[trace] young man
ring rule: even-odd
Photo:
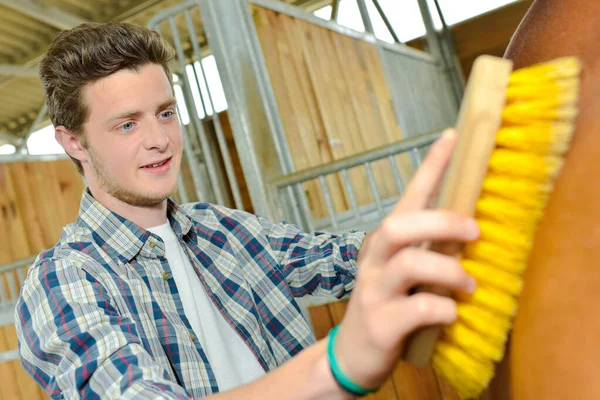
[[[452,322],[456,314],[453,300],[426,294],[407,296],[407,291],[417,283],[430,283],[465,291],[474,291],[474,282],[455,260],[412,246],[426,240],[473,240],[479,232],[475,221],[451,213],[424,210],[446,167],[455,138],[449,131],[435,146],[393,212],[374,233],[348,232],[342,235],[304,233],[293,225],[273,223],[247,213],[202,203],[179,206],[168,198],[175,189],[181,160],[182,142],[168,66],[173,50],[154,32],[127,24],[84,25],[59,34],[41,63],[40,72],[56,137],[88,181],[77,221],[65,227],[58,245],[39,256],[26,279],[16,313],[21,356],[25,368],[51,396],[71,398],[200,398],[220,392],[215,398],[308,399],[347,398],[351,382],[355,390],[376,388],[383,383],[399,359],[404,337],[419,326]],[[341,298],[352,292],[352,300],[328,358],[326,340],[313,344],[311,332],[293,297],[329,293]]]

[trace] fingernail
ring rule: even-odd
[[[442,137],[447,140],[452,139],[456,136],[456,131],[453,129],[448,129],[444,131]]]

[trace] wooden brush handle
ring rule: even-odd
[[[467,216],[474,216],[476,202],[479,197],[491,154],[495,144],[495,136],[501,124],[501,116],[505,101],[505,95],[509,77],[512,70],[512,62],[492,56],[481,56],[475,61],[462,103],[457,122],[458,141],[444,181],[438,205],[439,209],[451,210]],[[435,326],[422,329],[414,333],[407,341],[404,356],[406,361],[423,366],[428,364],[442,327]],[[434,243],[429,248],[434,251],[459,258],[463,247],[457,243]],[[422,286],[417,291],[426,291],[446,296],[451,296],[451,292],[445,288]]]

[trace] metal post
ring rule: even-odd
[[[398,189],[400,195],[403,195],[402,194],[404,190],[404,184],[401,176],[396,162],[394,156],[389,156],[388,158],[393,174],[397,189]]]
[[[456,90],[460,92],[462,99],[462,93],[464,93],[465,85],[465,79],[464,74],[457,52],[454,40],[445,19],[438,0],[433,0],[442,25],[443,38],[442,43],[442,49],[445,51],[447,59],[453,71],[453,75],[455,79],[453,79],[453,84],[457,86]]]
[[[189,34],[194,53],[199,64],[202,77],[207,90],[208,98],[208,102],[213,112],[213,121],[219,146],[224,163],[227,175],[234,199],[235,208],[243,209],[243,204],[239,187],[233,166],[230,154],[223,131],[218,113],[215,109],[214,103],[202,61],[202,55],[196,39],[196,33],[190,13],[187,9],[184,13],[185,19],[189,30]],[[208,116],[208,112],[200,91],[201,102],[206,115]],[[197,76],[198,84],[200,81]],[[196,72],[195,67],[193,72]]]
[[[341,0],[333,0],[332,5],[332,9],[331,13],[330,20],[335,21],[337,21],[339,14],[339,8]]]
[[[222,189],[219,183],[216,171],[216,165],[214,162],[204,128],[195,108],[195,103],[192,96],[190,83],[185,70],[185,56],[174,17],[170,16],[168,19],[180,67],[182,74],[182,78],[184,82],[183,89],[191,100],[191,110],[188,110],[197,132],[200,137],[200,144],[211,184],[217,203],[224,206],[224,198]]]
[[[365,28],[365,32],[369,33],[374,34],[374,30],[370,16],[366,5],[365,0],[357,0],[357,5],[358,5],[362,20]]]
[[[343,169],[341,172],[345,188],[349,199],[353,214],[354,214],[355,220],[358,223],[362,222],[362,217],[359,211],[359,207],[355,196],[353,188],[349,179],[348,173],[346,169]]]
[[[462,98],[462,89],[456,72],[445,56],[443,46],[439,39],[437,32],[434,26],[432,15],[426,0],[417,0],[420,8],[422,18],[426,29],[427,49],[443,66],[448,79],[452,86],[454,96],[457,107],[460,103]]]
[[[395,42],[400,43],[402,43],[401,42],[394,29],[392,25],[385,12],[381,6],[378,0],[372,0],[373,3],[385,24],[388,30],[392,36]]]
[[[18,147],[16,153],[20,153],[27,150],[27,142],[30,137],[34,132],[36,127],[40,124],[45,117],[47,113],[48,108],[46,103],[44,103],[38,112],[25,137]]]
[[[332,227],[335,230],[337,230],[338,226],[335,209],[333,204],[328,186],[323,175],[321,175],[318,179],[326,204],[329,214]]]
[[[203,19],[206,35],[210,44],[222,77],[224,90],[229,104],[228,114],[232,125],[234,137],[247,182],[254,209],[257,214],[273,219],[278,217],[274,213],[281,208],[272,206],[271,202],[278,199],[269,197],[265,180],[293,172],[293,165],[273,91],[253,20],[247,0],[198,0]],[[295,188],[294,193],[299,199],[302,206],[304,192]],[[304,221],[305,227],[310,222]]]
[[[371,162],[366,162],[364,166],[366,170],[368,179],[377,207],[380,217],[383,218],[385,217],[385,212],[383,208],[382,200],[378,189],[370,163]]]

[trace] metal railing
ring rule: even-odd
[[[243,209],[242,197],[235,173],[231,156],[221,122],[216,110],[213,98],[206,76],[205,68],[202,61],[205,50],[201,49],[196,30],[194,18],[202,19],[197,1],[187,1],[176,6],[161,11],[148,22],[148,27],[161,33],[175,48],[178,71],[183,84],[181,85],[191,122],[188,126],[181,124],[184,137],[184,151],[191,174],[197,200],[210,202]],[[186,72],[189,58],[185,53],[183,43],[186,37],[191,45],[191,58],[198,61],[200,72],[193,68],[195,78],[193,83]],[[212,143],[207,127],[207,121],[211,121],[217,143]],[[195,110],[202,109],[205,117],[201,118]],[[202,83],[206,87],[207,98],[203,97]],[[223,172],[219,160],[214,157],[216,153],[225,167]],[[184,184],[179,182],[180,192],[185,192]],[[194,89],[201,95],[196,97],[193,96]],[[230,190],[233,199],[227,197]],[[209,109],[213,113],[211,118]]]
[[[294,221],[307,221],[303,228],[309,231],[321,230],[340,231],[346,229],[362,229],[369,230],[377,225],[385,216],[393,206],[404,190],[405,184],[397,164],[395,156],[405,153],[413,153],[432,144],[442,133],[437,131],[430,133],[414,136],[397,142],[323,165],[303,170],[274,179],[268,182],[273,195],[278,197],[282,205],[285,218]],[[313,219],[311,211],[303,201],[286,202],[291,187],[298,192],[302,191],[302,185],[312,180],[317,180],[325,199],[328,216],[318,220]],[[391,167],[394,182],[398,191],[398,196],[383,198],[375,180],[372,164],[385,158]],[[369,188],[375,200],[373,204],[359,206],[348,174],[349,170],[358,167],[363,168],[369,183]],[[335,211],[331,194],[326,182],[326,177],[341,173],[344,191],[350,205],[349,210],[339,213]]]

